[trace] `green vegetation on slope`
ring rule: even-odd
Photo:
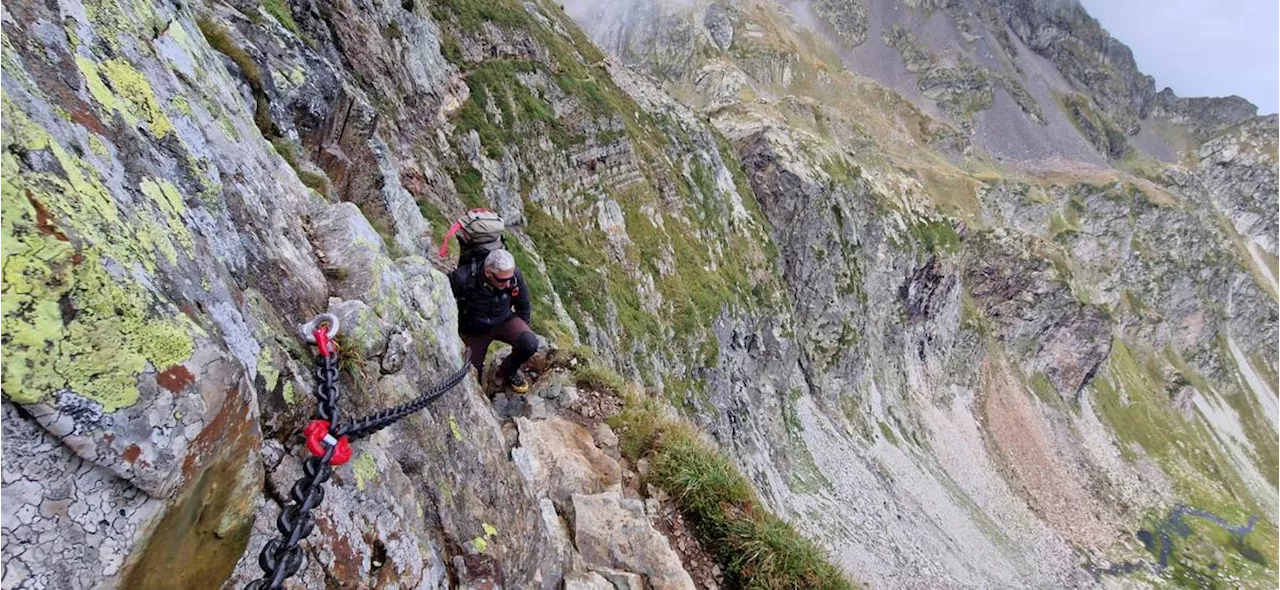
[[[694,366],[714,364],[719,351],[709,327],[724,311],[776,302],[777,280],[758,280],[778,254],[768,239],[762,246],[757,229],[768,227],[729,145],[717,134],[711,149],[695,143],[684,123],[664,114],[650,115],[614,84],[607,70],[598,65],[600,54],[558,8],[545,7],[552,19],[559,19],[566,36],[537,21],[515,2],[476,3],[465,0],[448,0],[431,6],[433,14],[443,25],[443,51],[464,73],[471,95],[454,117],[460,136],[475,131],[486,157],[499,160],[509,151],[522,161],[574,152],[582,145],[606,146],[618,154],[607,166],[634,166],[640,180],[625,171],[625,182],[610,183],[610,172],[596,171],[601,162],[572,162],[556,188],[555,210],[526,199],[524,232],[535,244],[546,269],[534,289],[555,289],[580,334],[590,325],[613,331],[624,353],[643,348],[673,354],[686,349],[697,350]],[[485,19],[517,35],[530,34],[539,48],[534,59],[465,59],[458,39],[476,35]],[[483,174],[464,163],[449,166],[461,202],[468,207],[487,206]],[[596,222],[603,206],[621,209],[627,240],[614,244]],[[734,214],[716,176],[719,160],[727,166],[748,218]],[[542,166],[520,166],[522,194],[539,184]],[[537,315],[551,319],[551,298],[536,301]],[[574,186],[575,173],[598,182],[592,186]],[[534,260],[530,252],[519,252],[522,269]],[[565,334],[564,328],[543,321],[543,328]],[[684,384],[678,375],[663,382]],[[549,139],[553,155],[539,142]],[[637,285],[654,286],[642,292]]]
[[[251,56],[234,42],[229,31],[208,17],[200,17],[197,22],[199,29],[211,47],[233,61],[239,68],[250,88],[255,101],[255,123],[265,138],[273,138],[280,135],[279,130],[271,120],[268,99],[262,81],[262,72]]]
[[[301,35],[301,31],[292,16],[289,5],[286,0],[263,0],[262,6],[268,13],[295,35]]]
[[[1222,445],[1202,422],[1196,419],[1189,421],[1172,405],[1163,378],[1165,366],[1159,355],[1144,352],[1130,343],[1118,339],[1113,346],[1107,374],[1099,376],[1092,384],[1099,411],[1121,442],[1121,449],[1131,461],[1137,459],[1137,449],[1158,463],[1171,480],[1176,496],[1187,505],[1213,513],[1233,524],[1247,523],[1252,515],[1260,518],[1256,529],[1241,543],[1231,534],[1212,524],[1195,519],[1187,520],[1195,534],[1178,540],[1181,544],[1171,557],[1167,575],[1179,584],[1192,587],[1215,586],[1214,579],[1274,580],[1274,571],[1254,560],[1260,556],[1274,564],[1278,551],[1278,533],[1275,525],[1256,503]],[[1202,377],[1185,370],[1182,375],[1194,386],[1210,391]],[[1153,514],[1147,519],[1153,521],[1163,518],[1164,514]]]
[[[645,481],[662,489],[678,504],[699,541],[717,560],[725,571],[727,587],[757,589],[850,589],[855,587],[828,559],[817,545],[802,536],[790,525],[763,507],[748,482],[727,458],[701,440],[689,425],[664,417],[656,400],[624,395],[625,409],[609,421],[619,435],[622,452],[631,462],[647,457],[651,466]]]
[[[1057,95],[1058,100],[1063,110],[1074,125],[1091,144],[1110,159],[1122,159],[1130,149],[1124,131],[1094,107],[1091,100],[1085,96],[1073,93]]]

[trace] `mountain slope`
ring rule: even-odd
[[[581,2],[568,7],[598,42],[699,108],[733,141],[778,242],[795,312],[795,339],[803,383],[779,411],[799,417],[788,440],[806,450],[829,486],[805,487],[795,468],[767,457],[771,433],[743,433],[742,421],[768,424],[773,418],[739,409],[732,395],[719,396],[721,440],[732,439],[760,483],[810,531],[840,548],[844,563],[871,584],[1083,585],[1115,564],[1135,563],[1142,576],[1224,580],[1248,571],[1264,584],[1275,559],[1257,564],[1196,543],[1169,569],[1151,565],[1134,530],[1153,526],[1178,503],[1200,506],[1238,524],[1273,513],[1276,505],[1274,383],[1271,370],[1277,314],[1268,225],[1275,208],[1274,117],[1257,118],[1237,100],[1157,98],[1121,47],[1074,5],[838,3],[631,3],[622,10]],[[1142,151],[1154,142],[1178,166],[1158,164]],[[1264,548],[1276,546],[1273,522],[1251,537]],[[1197,534],[1227,542],[1209,523]],[[1239,571],[1211,570],[1223,558]]]
[[[1109,35],[1077,2],[984,1],[950,0],[939,2],[794,1],[775,4],[699,4],[706,14],[692,14],[682,3],[633,1],[605,9],[602,4],[582,0],[568,5],[603,47],[665,80],[690,82],[702,77],[703,63],[715,64],[717,44],[758,82],[780,80],[755,70],[776,32],[790,32],[831,71],[846,70],[875,81],[906,98],[931,115],[970,134],[975,145],[991,155],[1020,162],[1031,162],[1054,158],[1096,163],[1139,156],[1173,162],[1180,151],[1255,116],[1257,108],[1241,98],[1180,98],[1167,88],[1157,93],[1152,79],[1138,70],[1129,49]],[[804,78],[803,72],[787,73],[785,62],[798,56],[785,50],[778,54],[781,77]],[[698,23],[708,24],[706,34],[695,34]],[[823,43],[801,42],[802,37],[818,37]],[[738,45],[731,44],[736,20]],[[793,89],[782,94],[810,94]]]
[[[1160,95],[1078,6],[1011,3],[629,3],[604,10],[539,2],[214,2],[142,4],[101,1],[6,4],[4,30],[4,587],[164,587],[195,582],[239,587],[260,575],[256,560],[301,469],[298,430],[312,417],[313,360],[296,327],[323,310],[342,318],[342,413],[360,415],[413,398],[460,366],[454,306],[433,250],[452,218],[474,205],[499,210],[535,301],[534,328],[571,356],[547,355],[538,394],[488,399],[472,379],[422,412],[356,445],[356,459],[335,471],[297,580],[302,586],[527,587],[716,580],[704,558],[719,547],[692,547],[671,516],[684,498],[662,498],[639,461],[658,460],[663,444],[599,427],[622,403],[602,393],[602,364],[637,385],[627,408],[694,423],[755,489],[734,491],[814,539],[850,579],[875,587],[1076,586],[1152,582],[1264,586],[1274,581],[1277,558],[1276,116],[1257,118],[1237,101]],[[613,551],[625,536],[668,551]],[[1201,515],[1210,513],[1250,531],[1237,537]],[[570,385],[559,373],[591,356]],[[787,527],[750,513],[773,532]]]

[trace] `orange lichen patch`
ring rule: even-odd
[[[246,447],[260,444],[260,439],[256,431],[256,421],[251,419],[250,409],[238,390],[234,389],[227,392],[227,396],[219,412],[191,443],[182,468],[184,479],[188,481],[202,468],[203,458],[215,454],[219,449],[233,446]]]
[[[361,567],[363,556],[353,548],[347,538],[340,534],[337,527],[327,516],[317,515],[316,524],[319,535],[328,540],[329,548],[334,557],[333,563],[327,566],[328,573],[336,579],[345,580],[359,580],[365,577]]]
[[[68,113],[73,121],[81,125],[92,132],[99,135],[106,135],[106,131],[100,119],[91,112],[88,105],[78,100],[63,104],[69,104]]]
[[[135,444],[129,446],[122,455],[123,459],[127,462],[134,463],[141,454],[141,449]]]
[[[182,393],[186,388],[194,383],[194,376],[184,365],[175,365],[172,367],[156,376],[156,380],[157,384],[169,391],[175,393]]]
[[[26,195],[36,214],[36,227],[43,234],[50,235],[59,240],[65,242],[69,241],[68,237],[53,223],[53,219],[47,208],[34,198],[30,190],[27,190]]]

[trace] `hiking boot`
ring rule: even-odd
[[[528,380],[517,371],[507,377],[507,385],[514,393],[521,394],[528,392],[530,388]]]

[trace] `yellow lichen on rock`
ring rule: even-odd
[[[43,401],[64,388],[100,403],[108,413],[138,401],[137,378],[149,365],[160,372],[189,358],[195,349],[192,334],[200,330],[183,316],[154,317],[151,296],[129,278],[117,279],[109,274],[98,248],[86,247],[77,252],[56,229],[44,228],[36,204],[13,180],[13,156],[4,153],[6,179],[3,184],[4,304],[4,330],[10,339],[3,371],[3,392],[19,404]]]
[[[356,478],[356,483],[359,490],[363,491],[368,483],[373,481],[377,478],[378,472],[378,467],[376,462],[370,454],[363,453],[352,462],[352,468]]]
[[[194,247],[194,240],[190,232],[182,221],[180,215],[185,209],[185,204],[181,195],[173,184],[167,181],[159,179],[144,179],[139,186],[140,190],[159,208],[166,226],[168,236],[160,235],[158,242],[164,242],[162,248],[166,246],[172,251],[169,238],[175,239],[189,254]],[[175,261],[174,256],[165,252],[171,264]]]
[[[90,95],[106,109],[120,114],[128,124],[135,125],[141,120],[146,121],[150,131],[156,138],[163,138],[174,131],[174,126],[161,108],[152,88],[142,73],[124,59],[114,59],[98,64],[85,56],[76,56],[75,63],[84,77]]]
[[[24,170],[15,153],[7,151],[2,155],[3,241],[3,322],[8,341],[2,381],[4,393],[17,403],[47,401],[58,391],[69,390],[100,403],[108,413],[138,402],[137,376],[150,368],[160,372],[189,358],[194,350],[193,334],[203,333],[198,326],[151,294],[131,273],[154,270],[155,248],[172,261],[175,257],[169,235],[190,246],[190,234],[176,216],[182,201],[172,186],[155,185],[155,202],[169,227],[163,231],[155,220],[124,222],[116,201],[103,185],[93,166],[72,155],[6,97],[2,105],[9,144],[30,152],[48,149],[64,175]]]

